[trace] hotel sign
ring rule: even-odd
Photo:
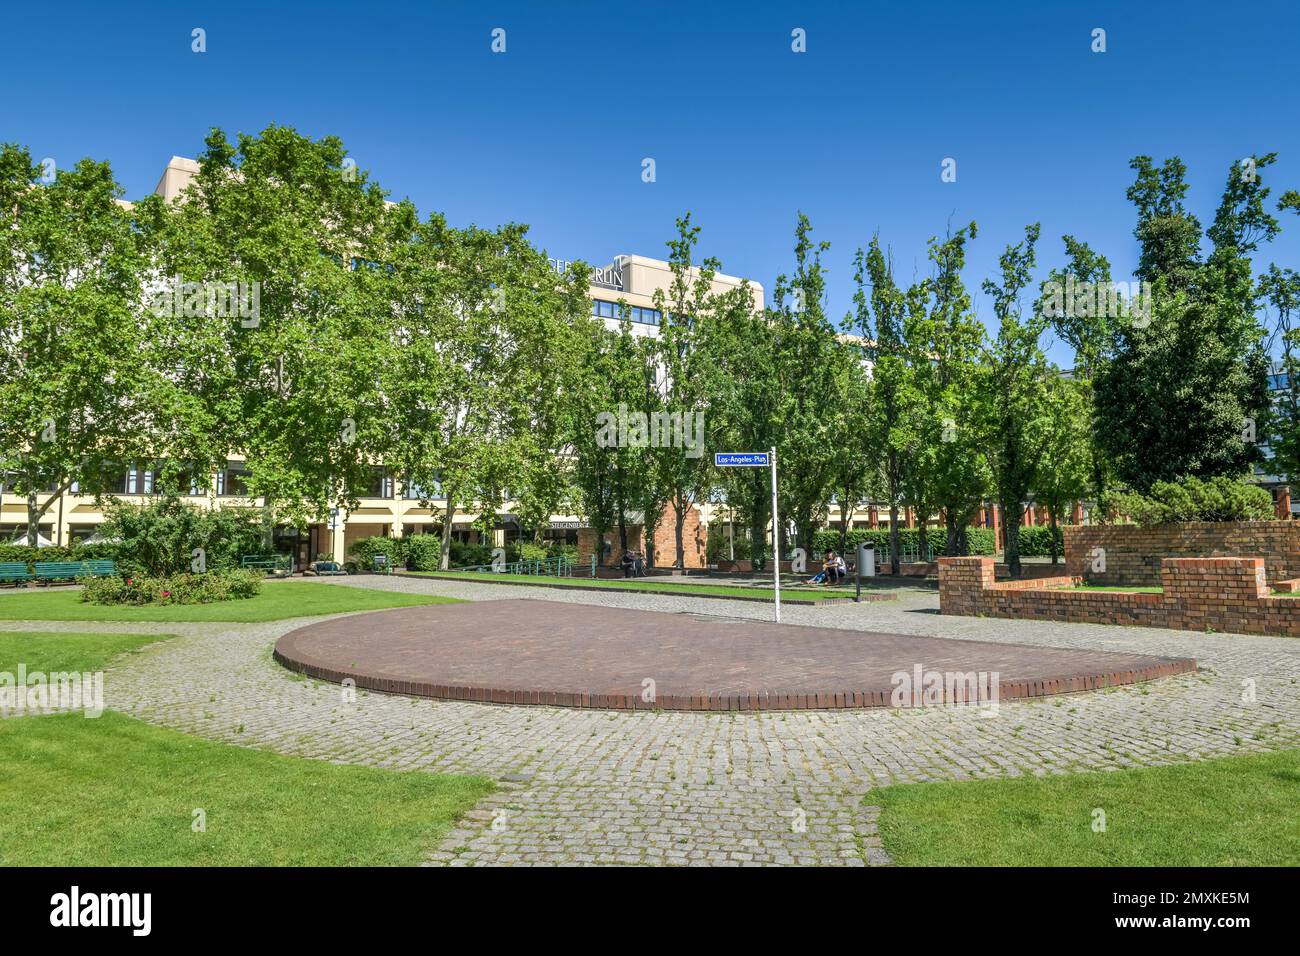
[[[602,267],[592,267],[590,282],[594,286],[620,292],[624,291],[621,259],[616,259],[612,264]],[[565,274],[573,263],[571,260],[548,258],[548,263],[553,271],[559,274]]]

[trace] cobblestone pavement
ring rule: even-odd
[[[729,865],[794,864],[887,864],[868,791],[893,783],[1108,770],[1300,746],[1300,640],[1146,629],[939,616],[934,591],[909,587],[896,602],[784,609],[785,622],[983,640],[1187,656],[1200,660],[1202,672],[1152,683],[1075,696],[1002,704],[996,716],[969,709],[722,714],[615,712],[505,707],[366,694],[349,703],[339,686],[315,682],[281,669],[270,657],[274,640],[303,621],[256,624],[126,624],[2,622],[0,629],[93,630],[170,633],[180,636],[122,659],[105,678],[108,705],[154,723],[218,740],[310,757],[400,769],[482,774],[501,781],[500,790],[479,804],[428,861],[446,865],[595,863]],[[770,606],[718,600],[369,577],[319,586],[375,587],[476,599],[533,597],[576,604],[603,604],[741,619],[770,618]]]

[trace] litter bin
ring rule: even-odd
[[[871,577],[876,575],[874,542],[869,541],[860,542],[858,547],[857,560],[858,573],[862,576]]]

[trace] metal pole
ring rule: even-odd
[[[772,487],[772,522],[775,619],[776,623],[780,623],[781,606],[780,601],[780,577],[779,524],[777,490],[777,468],[775,447],[771,447],[770,452]]]

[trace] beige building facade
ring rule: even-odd
[[[374,535],[402,536],[439,531],[441,520],[438,508],[421,507],[419,493],[377,464],[370,486],[354,512],[334,514],[330,520],[301,531],[282,530],[278,536],[278,547],[292,554],[300,567],[325,552],[341,560],[355,540]],[[634,334],[656,336],[663,318],[653,302],[656,290],[668,293],[673,276],[667,262],[639,255],[619,255],[592,273],[590,289],[593,315],[601,317],[610,328],[618,328],[624,318],[619,302],[623,302]],[[56,545],[71,545],[94,535],[105,516],[93,496],[80,493],[76,488],[67,494],[42,496],[40,503],[51,502],[39,525],[41,537]],[[242,477],[247,462],[233,453],[223,470],[213,474],[208,488],[193,487],[187,500],[202,507],[257,506],[261,502],[244,494]],[[26,533],[27,501],[0,486],[0,541],[12,541]],[[200,168],[195,160],[172,156],[154,192],[168,200],[178,199]],[[154,493],[154,475],[147,464],[126,469],[104,493],[126,499],[144,499]],[[553,515],[548,533],[552,538],[576,543],[582,521],[578,515]],[[470,527],[479,516],[472,512],[454,516],[455,538],[477,544],[480,536]],[[518,530],[508,502],[491,544],[502,544]],[[712,289],[720,294],[743,284],[741,278],[719,274],[713,278]],[[553,257],[550,267],[558,273],[567,271],[571,261]],[[751,282],[756,307],[763,308],[763,286]]]

